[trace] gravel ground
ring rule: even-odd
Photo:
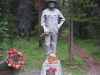
[[[21,73],[18,75],[40,75],[41,71],[34,70],[32,71]],[[64,73],[64,74],[65,75],[72,75],[65,72]]]

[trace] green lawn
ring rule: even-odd
[[[30,39],[29,43],[27,40],[18,38],[19,39],[14,40],[13,46],[12,49],[13,48],[17,49],[17,50],[22,52],[25,56],[25,63],[21,70],[21,72],[23,72],[32,70],[36,69],[34,70],[41,70],[43,62],[45,61],[45,47],[41,48],[38,47],[38,39],[36,38],[30,38]],[[83,62],[78,56],[74,54],[75,65],[74,63],[74,65],[70,65],[70,62],[69,64],[67,60],[68,58],[68,42],[64,40],[58,40],[57,47],[57,56],[58,58],[61,62],[62,68],[64,72],[70,72],[74,74],[75,75],[81,75],[85,72],[83,71],[84,67],[84,63]],[[0,53],[0,60],[7,56],[7,50],[10,48],[9,44],[6,44],[1,46],[4,47],[5,50],[1,50]]]

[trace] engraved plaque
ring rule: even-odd
[[[55,71],[51,70],[46,70],[46,75],[55,75]]]

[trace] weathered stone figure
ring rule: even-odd
[[[41,20],[41,24],[43,27],[45,35],[45,43],[46,49],[45,47],[46,51],[46,58],[48,58],[50,54],[50,53],[54,53],[56,56],[56,47],[57,39],[58,31],[62,24],[64,23],[65,19],[61,13],[56,7],[55,9],[55,6],[57,2],[57,0],[46,0],[46,1],[48,4],[48,8],[45,9],[42,13]],[[58,25],[58,18],[60,18],[60,22]],[[52,30],[53,34],[50,33]]]

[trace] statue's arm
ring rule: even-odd
[[[43,11],[42,13],[41,20],[41,25],[43,28],[45,33],[48,34],[49,32],[48,28],[46,27],[45,18],[45,13],[47,12]]]
[[[46,25],[45,22],[45,12],[43,10],[41,17],[41,26],[45,26]]]
[[[58,11],[59,17],[61,20],[59,24],[58,23],[58,28],[60,28],[61,27],[65,20],[64,16],[62,15],[60,11]]]

